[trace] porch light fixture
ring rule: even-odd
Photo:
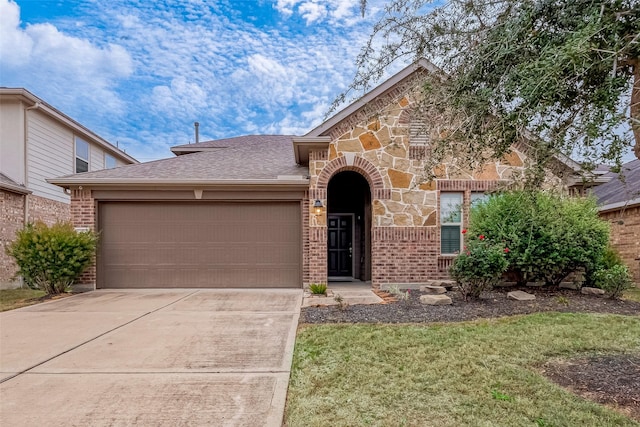
[[[316,199],[313,206],[315,214],[319,216],[322,212],[322,208],[324,207],[321,200],[317,199]]]

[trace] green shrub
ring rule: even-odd
[[[327,285],[322,283],[316,283],[318,284],[313,283],[315,284],[310,284],[309,288],[312,294],[317,295],[326,295],[327,287]]]
[[[495,285],[507,268],[508,264],[505,256],[510,252],[509,248],[500,243],[492,243],[484,234],[477,237],[468,239],[464,252],[456,257],[450,270],[451,277],[457,282],[459,290],[465,300],[469,298],[478,299],[482,292],[490,289]]]
[[[608,245],[603,252],[601,257],[598,263],[598,269],[608,269],[618,265],[624,265],[624,262],[618,251],[610,245]]]
[[[607,268],[596,270],[593,276],[593,281],[595,286],[604,290],[610,298],[618,298],[622,295],[624,291],[628,289],[634,284],[627,266],[622,264],[618,264]]]
[[[503,243],[511,251],[507,254],[508,268],[520,285],[530,281],[542,281],[550,285],[557,285],[573,271],[584,269],[588,276],[593,273],[607,245],[609,233],[608,223],[599,219],[595,200],[587,198],[571,198],[541,191],[508,191],[494,196],[485,202],[474,207],[471,213],[469,231],[476,235],[482,234],[492,236],[493,241]]]
[[[70,223],[58,223],[50,227],[41,222],[33,224],[29,224],[22,230],[18,232],[16,240],[7,247],[7,253],[14,258],[19,268],[18,273],[32,289],[43,289],[49,294],[57,294],[65,291],[80,275],[91,262],[94,256],[97,242],[97,235],[92,232],[76,232]]]

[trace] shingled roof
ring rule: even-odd
[[[609,172],[603,176],[612,178],[608,182],[594,188],[593,193],[597,198],[602,210],[613,209],[617,207],[630,206],[640,204],[640,160],[634,160],[623,165],[620,173]]]
[[[0,172],[0,189],[2,189],[19,194],[29,194],[32,192],[23,185],[17,183],[10,178]]]
[[[282,135],[271,135],[267,136],[255,135],[199,143],[180,147],[187,147],[191,152],[176,157],[116,168],[71,175],[50,180],[54,184],[61,185],[131,183],[188,183],[198,182],[204,184],[219,182],[276,181],[306,179],[309,173],[307,168],[296,164],[293,151],[292,136]]]

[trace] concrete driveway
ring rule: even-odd
[[[107,426],[150,425],[281,426],[293,349],[303,290],[170,290],[100,290],[0,314],[0,425],[13,426]]]

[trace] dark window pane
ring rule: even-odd
[[[451,254],[458,253],[460,250],[461,237],[460,230],[460,226],[441,226],[441,254]]]
[[[76,173],[88,172],[88,162],[85,161],[79,158],[76,158]]]

